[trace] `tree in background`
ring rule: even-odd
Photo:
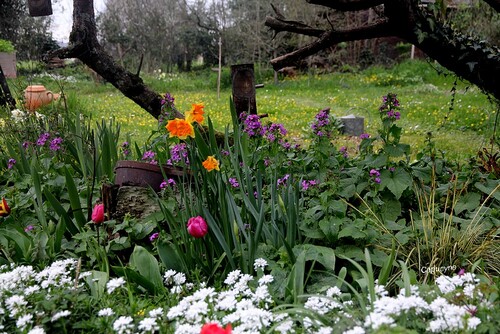
[[[161,68],[167,71],[172,71],[176,65],[179,70],[190,70],[193,60],[197,55],[202,54],[208,45],[209,36],[204,30],[197,26],[196,19],[192,17],[185,2],[174,0],[145,0],[140,2],[133,0],[108,0],[106,11],[98,17],[99,30],[103,46],[118,60],[122,66],[137,67],[142,56],[145,71]]]
[[[34,18],[29,16],[25,0],[0,1],[0,38],[11,41],[15,47],[18,59],[25,60],[37,60],[41,58],[43,54],[58,47],[50,32],[50,18],[45,17],[39,18]]]
[[[275,58],[270,62],[276,70],[293,65],[302,60],[323,51],[328,50],[333,46],[343,42],[363,40],[391,36],[396,36],[418,47],[430,57],[436,60],[442,65],[459,76],[475,84],[485,91],[500,99],[500,50],[498,46],[472,36],[468,36],[451,28],[443,18],[446,14],[446,0],[436,0],[434,4],[430,3],[423,7],[418,0],[339,0],[335,1],[321,0],[306,0],[310,4],[346,12],[355,12],[372,8],[377,13],[377,17],[370,23],[341,29],[331,24],[328,15],[324,16],[322,25],[311,25],[288,19],[277,10],[275,15],[266,17],[266,25],[276,32],[287,32],[313,37],[313,42],[286,54]],[[500,11],[500,0],[485,0],[496,12]]]
[[[498,47],[486,42],[458,34],[440,21],[438,13],[427,10],[419,6],[420,2],[416,0],[343,0],[334,1],[318,0],[307,0],[311,4],[320,4],[324,7],[349,12],[373,8],[377,15],[371,24],[342,30],[337,29],[328,21],[329,17],[320,16],[313,19],[327,21],[327,28],[319,28],[296,21],[287,20],[281,12],[276,12],[275,17],[266,17],[266,24],[276,32],[289,32],[302,35],[313,40],[310,43],[283,56],[278,57],[271,61],[276,69],[293,64],[297,61],[316,54],[342,42],[396,35],[418,46],[432,58],[436,59],[446,67],[460,76],[476,84],[482,89],[500,99],[500,53]],[[63,58],[78,58],[153,116],[158,117],[161,110],[161,96],[147,86],[139,76],[128,71],[117,63],[102,46],[97,37],[97,30],[94,13],[93,1],[85,0],[73,0],[74,5],[73,18],[73,26],[68,47],[58,50],[51,54]],[[500,11],[500,0],[484,0],[499,6],[492,6],[496,11]],[[153,32],[143,31],[142,33],[156,36]]]

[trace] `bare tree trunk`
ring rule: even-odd
[[[68,47],[52,52],[49,57],[57,56],[61,58],[77,58],[100,75],[119,90],[126,96],[144,109],[157,119],[161,112],[161,103],[162,97],[156,92],[147,87],[139,76],[128,71],[123,67],[117,64],[114,60],[102,47],[97,39],[97,34],[94,11],[93,0],[74,0],[73,20],[73,24]],[[178,116],[183,117],[180,113]]]

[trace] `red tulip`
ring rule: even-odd
[[[208,230],[208,226],[206,222],[201,216],[196,216],[198,217],[193,217],[188,220],[187,227],[188,233],[192,236],[196,238],[201,238],[205,236],[207,234]]]
[[[214,323],[206,323],[202,328],[200,334],[231,334],[232,331],[231,324],[228,324],[225,329],[219,326],[218,324]]]
[[[91,218],[94,223],[95,224],[99,224],[103,222],[104,222],[104,204],[96,204],[93,209]]]
[[[10,209],[5,198],[2,198],[2,201],[0,203],[0,217],[7,217],[10,213],[11,210]]]

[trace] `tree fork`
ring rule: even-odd
[[[97,32],[94,11],[93,0],[74,0],[73,21],[73,25],[69,41],[69,46],[50,53],[47,57],[72,58],[77,58],[109,82],[126,96],[132,100],[154,117],[158,118],[161,112],[161,103],[162,97],[157,93],[144,84],[143,80],[138,76],[128,71],[123,67],[117,64],[114,60],[102,47],[97,39]],[[177,117],[181,118],[184,116],[176,111]]]

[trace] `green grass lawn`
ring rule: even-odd
[[[454,76],[440,74],[435,70],[440,66],[420,61],[404,62],[391,69],[373,68],[357,73],[336,73],[323,75],[309,74],[293,78],[286,78],[275,84],[272,79],[263,80],[264,88],[257,90],[257,106],[259,114],[269,114],[268,120],[284,124],[293,139],[306,144],[309,131],[309,124],[320,109],[329,107],[335,116],[355,115],[365,117],[365,131],[374,135],[379,125],[378,108],[381,102],[381,97],[389,92],[396,93],[404,109],[400,123],[404,130],[402,142],[411,144],[413,154],[423,147],[426,134],[431,131],[438,148],[447,152],[448,156],[462,160],[474,154],[482,147],[488,144],[492,134],[494,121],[498,110],[478,88],[460,81],[454,87]],[[69,97],[96,120],[113,117],[121,124],[123,139],[128,136],[139,144],[143,144],[152,131],[156,129],[156,120],[109,84],[95,84],[90,81],[61,81],[57,82],[38,79],[55,91],[62,86]],[[197,74],[167,76],[161,79],[145,76],[144,81],[160,93],[170,92],[175,98],[177,108],[181,111],[187,111],[193,103],[204,103],[206,112],[218,130],[222,130],[230,123],[229,102],[232,88],[226,83],[217,99],[215,73],[201,72]],[[350,140],[346,137],[341,137],[338,145]],[[453,104],[452,87],[456,90]],[[226,80],[229,71],[224,69]]]

